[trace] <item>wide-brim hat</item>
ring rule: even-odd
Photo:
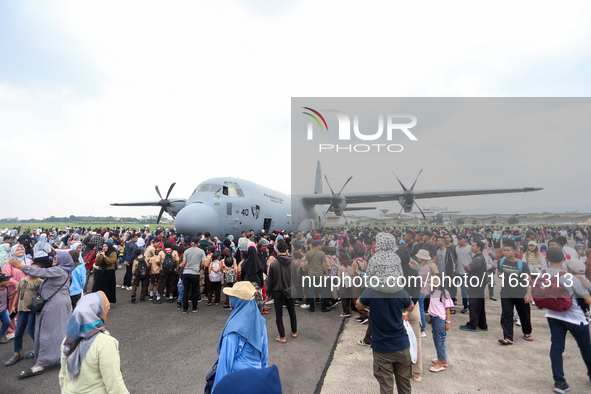
[[[248,301],[254,299],[255,294],[256,290],[252,283],[248,281],[241,281],[236,283],[231,287],[226,287],[223,289],[223,293],[229,296],[233,296]]]
[[[420,249],[416,255],[415,257],[419,259],[424,260],[431,261],[432,259],[429,253],[426,249]]]

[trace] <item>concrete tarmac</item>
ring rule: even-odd
[[[217,359],[217,346],[221,332],[230,313],[221,308],[226,297],[222,293],[222,303],[217,306],[207,306],[206,302],[199,303],[200,310],[196,313],[182,314],[176,303],[170,304],[166,300],[160,305],[148,301],[131,303],[131,292],[117,288],[117,303],[113,304],[108,316],[106,329],[118,340],[123,378],[130,393],[152,393],[156,394],[175,393],[202,393],[205,385],[205,377]],[[289,317],[284,307],[283,319],[287,334],[287,344],[282,344],[273,340],[278,334],[276,326],[274,308],[272,304],[270,313],[266,315],[269,347],[269,365],[277,364],[284,393],[315,393],[342,325],[340,310],[321,314],[319,304],[314,314],[296,306],[299,336],[294,339],[289,335],[290,329]],[[44,374],[21,380],[16,379],[19,372],[34,365],[34,360],[23,360],[8,368],[2,364],[13,355],[13,341],[0,347],[0,393],[59,393],[59,366],[48,368]],[[25,333],[24,351],[32,350],[34,341]],[[117,274],[117,283],[123,283],[124,269],[118,269]]]

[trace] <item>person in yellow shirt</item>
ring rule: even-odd
[[[104,292],[100,291],[82,297],[68,322],[66,329],[66,337],[62,344],[61,367],[59,377],[61,393],[73,394],[94,393],[92,394],[107,393],[128,394],[120,369],[120,360],[118,348],[118,341],[109,334],[105,329],[110,304]]]

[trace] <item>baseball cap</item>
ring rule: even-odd
[[[322,243],[320,240],[315,240],[313,243],[313,247],[316,247],[323,244]]]
[[[259,246],[266,246],[270,243],[265,239],[261,239],[259,242]]]
[[[526,230],[526,237],[528,237],[532,235],[534,235],[536,234],[532,231],[528,230],[527,232]]]
[[[547,249],[546,255],[546,259],[554,263],[560,263],[565,257],[563,251],[559,248],[553,247],[551,247]]]
[[[3,273],[1,274],[0,275],[0,282],[3,282],[8,280],[14,276],[9,276]]]
[[[566,263],[567,267],[577,274],[584,274],[586,269],[585,264],[581,261],[577,259],[570,259],[572,260],[567,260]]]
[[[528,246],[530,245],[537,246],[537,245],[536,241],[530,241],[528,242]]]

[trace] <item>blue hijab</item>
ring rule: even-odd
[[[263,342],[262,337],[265,327],[265,318],[261,315],[255,300],[248,301],[230,295],[230,300],[233,310],[227,321],[219,340],[217,348],[218,355],[220,353],[224,337],[231,333],[237,334],[261,353],[263,352]]]

